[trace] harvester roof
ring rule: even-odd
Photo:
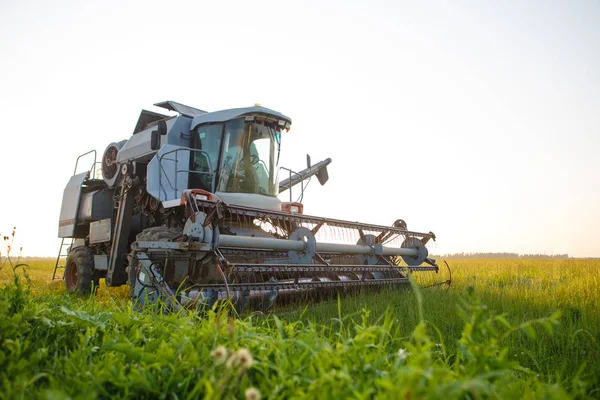
[[[201,124],[207,123],[224,122],[244,115],[253,114],[267,114],[286,121],[291,124],[291,118],[288,117],[276,111],[260,106],[252,106],[254,107],[249,107],[230,109],[213,112],[195,116],[194,117],[190,128],[193,129]]]

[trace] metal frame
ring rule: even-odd
[[[74,171],[73,176],[77,173],[78,164],[81,158],[89,154],[94,154],[94,161],[91,168],[87,171],[92,172],[91,177],[94,178],[95,176],[96,169],[95,167],[98,162],[97,161],[97,154],[96,150],[91,150],[77,157]]]
[[[303,198],[305,186],[304,187],[304,182],[305,178],[303,174],[300,173],[287,168],[282,166],[279,168],[284,170],[289,171],[289,178],[290,184],[289,188],[288,188],[284,190],[289,190],[290,203],[292,203],[293,202],[292,197],[292,189],[294,185],[291,184],[292,178],[292,174],[297,175],[301,178],[300,185],[301,183],[301,194],[298,201],[301,202]]]
[[[165,175],[167,182],[172,190],[174,190],[177,196],[178,184],[178,174],[183,172],[200,174],[203,175],[209,175],[212,177],[211,182],[211,192],[215,193],[215,173],[211,172],[195,171],[182,169],[182,170],[177,169],[178,163],[179,162],[178,155],[179,151],[190,151],[189,155],[191,158],[193,152],[198,152],[205,155],[208,163],[209,170],[213,171],[212,165],[208,153],[200,149],[195,149],[187,147],[181,147],[167,151],[158,157],[158,162],[160,170],[159,177],[159,194],[161,190],[167,199],[167,193],[162,184],[162,176]],[[175,153],[175,159],[166,159],[169,161],[175,161],[175,187],[173,187],[168,175],[163,166],[162,162],[165,156],[172,153]]]
[[[244,217],[261,218],[286,222],[297,223],[309,223],[322,226],[327,225],[333,227],[347,228],[368,231],[379,232],[382,234],[393,234],[431,239],[435,240],[435,236],[432,232],[426,233],[411,231],[401,228],[356,222],[305,215],[296,214],[292,214],[280,211],[276,211],[250,207],[234,205],[226,205],[223,203],[217,203],[217,207],[221,206],[225,212],[238,216]],[[200,200],[196,199],[196,203],[199,205],[200,209],[208,214],[215,206],[215,202],[208,200]]]

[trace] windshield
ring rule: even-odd
[[[223,139],[221,162],[221,168],[218,181],[217,191],[235,193],[253,193],[277,197],[279,189],[278,173],[279,169],[280,132],[273,128],[258,121],[246,121],[242,119],[237,119],[226,123]]]

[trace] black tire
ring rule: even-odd
[[[67,292],[84,295],[95,294],[99,284],[99,274],[95,271],[94,266],[93,252],[89,247],[83,246],[71,250],[67,258],[65,273],[65,281]]]

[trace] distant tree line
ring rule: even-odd
[[[569,258],[569,254],[554,254],[550,255],[544,254],[521,254],[509,252],[463,252],[459,253],[447,254],[437,257],[452,258],[504,258],[527,259],[565,259]]]

